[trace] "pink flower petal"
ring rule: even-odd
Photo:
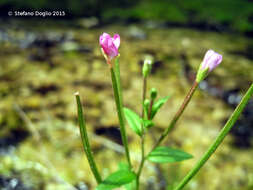
[[[120,43],[120,36],[117,34],[115,34],[113,38],[108,34],[106,33],[104,33],[100,36],[99,41],[99,42],[102,48],[104,53],[111,59],[116,56],[118,55],[118,50]]]
[[[116,48],[119,48],[120,44],[120,38],[119,34],[115,34],[113,38],[113,42]]]
[[[219,54],[212,50],[208,50],[205,55],[203,61],[201,65],[201,69],[203,70],[207,68],[209,72],[213,70],[215,68],[221,63],[222,59],[222,55]]]

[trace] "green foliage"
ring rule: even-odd
[[[125,189],[128,190],[135,190],[136,188],[136,179],[133,180],[133,181],[129,183],[124,185]],[[129,170],[129,165],[123,162],[120,162],[118,165],[118,169],[121,170]]]
[[[130,127],[134,132],[140,136],[142,135],[141,124],[142,126],[142,120],[139,116],[138,114],[137,114],[133,111],[127,108],[124,108],[125,117]]]
[[[136,177],[135,173],[124,168],[125,169],[119,170],[111,174],[101,183],[97,186],[96,190],[110,190],[121,186],[129,183],[133,181]]]
[[[142,121],[145,129],[148,129],[154,126],[154,124],[151,120],[143,119]]]
[[[149,154],[147,158],[148,158],[149,161],[157,163],[170,163],[177,162],[189,159],[193,157],[193,156],[187,153],[180,150],[167,147],[163,146],[159,146]]]
[[[103,18],[106,20],[117,17],[122,19],[133,18],[141,20],[154,20],[180,24],[186,25],[190,23],[194,25],[199,24],[203,24],[213,26],[220,28],[225,27],[237,31],[241,32],[250,31],[253,29],[253,23],[251,19],[253,12],[253,6],[252,2],[248,1],[234,0],[193,0],[195,1],[183,0],[179,1],[171,0],[166,1],[162,0],[158,0],[154,1],[150,0],[142,0],[135,6],[127,8],[115,7],[109,10],[105,10],[103,13]]]
[[[106,3],[101,0],[77,0],[73,1],[69,0],[57,0],[53,1],[45,0],[36,0],[38,1],[30,0],[23,1],[17,0],[2,0],[0,3],[0,10],[7,6],[8,7],[12,7],[13,10],[20,10],[25,9],[29,10],[33,9],[40,10],[63,10],[67,12],[67,16],[96,16],[105,22],[117,19],[122,20],[126,20],[130,18],[142,20],[154,20],[186,25],[190,23],[194,25],[201,24],[210,25],[219,28],[225,27],[240,32],[251,31],[253,28],[252,16],[253,12],[253,6],[252,2],[245,0],[196,0],[192,1],[188,0],[183,0],[179,1],[173,0],[134,0],[108,0]]]
[[[170,97],[171,96],[167,96],[165,97],[160,99],[155,102],[152,107],[151,114],[151,119],[153,119],[156,114],[157,113],[164,103],[166,103],[166,102]]]

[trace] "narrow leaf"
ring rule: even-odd
[[[170,163],[177,162],[189,159],[193,157],[193,156],[185,152],[180,150],[167,147],[163,146],[159,146],[161,147],[158,147],[154,150],[148,155],[148,160],[157,163]]]
[[[166,102],[170,97],[171,96],[167,96],[165,97],[160,99],[155,102],[152,107],[151,114],[151,119],[153,119],[156,114],[157,113],[164,103],[166,103]]]
[[[127,108],[124,108],[125,117],[130,127],[134,132],[140,136],[142,135],[141,124],[142,126],[142,119],[133,111]]]
[[[99,183],[102,181],[102,180],[97,168],[91,149],[87,132],[86,127],[85,119],[84,118],[83,113],[82,106],[79,94],[78,92],[75,93],[77,105],[78,117],[79,126],[82,142],[84,150],[90,166],[92,172],[98,184]]]
[[[96,190],[110,190],[121,186],[129,183],[133,181],[136,177],[135,173],[132,172],[128,170],[124,169],[122,170],[118,170],[118,171],[113,173],[107,177],[104,181],[97,186]]]

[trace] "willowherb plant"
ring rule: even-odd
[[[145,135],[154,124],[153,119],[162,106],[170,98],[167,96],[157,100],[157,91],[154,87],[150,91],[150,97],[147,99],[147,80],[152,68],[152,60],[148,59],[145,60],[142,71],[143,81],[142,107],[141,116],[128,108],[123,107],[123,97],[120,80],[119,57],[120,36],[116,33],[112,38],[108,33],[103,33],[99,39],[101,50],[110,69],[111,73],[112,84],[119,122],[122,141],[125,149],[125,154],[128,165],[120,164],[119,170],[111,174],[103,180],[97,168],[90,146],[82,109],[79,93],[75,94],[77,103],[78,117],[80,132],[84,149],[86,155],[92,172],[98,184],[96,190],[109,190],[123,186],[128,190],[138,190],[140,186],[139,181],[145,161],[148,161],[156,163],[170,163],[183,161],[192,158],[192,155],[181,150],[164,146],[161,146],[161,144],[174,127],[178,120],[181,116],[190,101],[200,82],[206,78],[210,72],[218,66],[222,60],[222,56],[212,50],[208,50],[204,57],[203,61],[200,65],[194,82],[178,110],[167,127],[151,149],[146,152],[144,144],[145,144]],[[201,168],[215,151],[228,133],[236,121],[253,94],[253,85],[252,83],[248,90],[235,110],[214,141],[210,146],[206,152],[196,164],[193,168],[173,190],[179,190],[183,188]],[[131,162],[125,126],[125,120],[127,121],[129,126],[141,139],[141,160],[137,171],[134,171]]]

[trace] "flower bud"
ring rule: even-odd
[[[205,55],[203,60],[198,70],[197,76],[196,78],[196,82],[199,82],[205,79],[210,72],[214,69],[221,63],[222,59],[222,55],[219,54],[212,50],[208,50]]]
[[[150,94],[151,99],[154,100],[157,96],[157,92],[156,88],[152,88]]]
[[[146,59],[145,58],[144,63],[142,70],[143,77],[145,77],[145,78],[150,74],[152,66],[152,62],[151,59]]]
[[[144,104],[145,109],[147,107],[148,109],[150,102],[150,100],[149,99],[145,99]]]
[[[106,60],[110,60],[119,55],[118,49],[120,45],[120,36],[117,34],[114,35],[113,38],[108,34],[107,33],[103,33],[100,37],[99,40],[99,44],[100,42],[102,52],[106,59]]]

